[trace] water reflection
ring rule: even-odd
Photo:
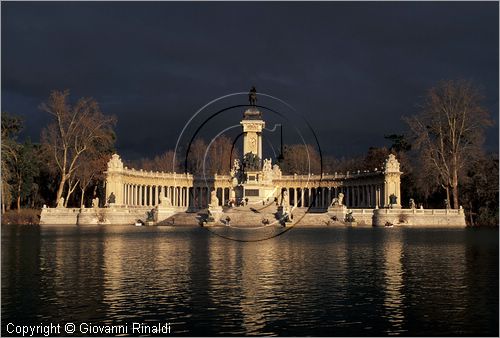
[[[391,231],[394,229],[387,229],[387,231],[384,248],[385,266],[385,294],[384,305],[386,309],[386,315],[390,325],[387,331],[387,334],[391,335],[403,333],[404,315],[403,307],[404,295],[402,291],[403,285],[403,270],[401,262],[403,247],[401,232]]]
[[[498,232],[444,229],[296,228],[279,237],[261,242],[238,242],[225,240],[199,228],[143,227],[2,227],[2,322],[16,321],[23,324],[66,321],[119,324],[126,322],[170,322],[175,335],[342,335],[493,335],[498,333]],[[237,236],[253,236],[242,232]]]

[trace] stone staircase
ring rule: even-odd
[[[230,217],[230,226],[247,227],[256,227],[263,226],[269,224],[273,224],[280,225],[276,218],[276,214],[277,210],[276,206],[274,205],[260,206],[249,206],[251,205],[237,207],[233,208],[227,208],[224,210],[223,221],[226,217]]]
[[[162,226],[160,225],[181,226],[193,226],[200,225],[200,221],[204,216],[202,212],[196,213],[186,213],[182,212],[171,216],[168,218],[157,223],[157,225]]]
[[[227,217],[229,217],[229,224],[234,227],[251,228],[262,227],[266,225],[271,225],[281,226],[277,216],[277,206],[273,203],[265,206],[252,206],[250,205],[230,208],[225,206],[223,209],[223,214],[220,222],[216,222],[215,226],[225,226]],[[293,222],[289,225],[339,225],[344,223],[342,221],[334,222],[328,214],[324,212],[316,212],[302,208],[296,208],[292,210],[293,218]],[[157,225],[180,226],[192,226],[201,225],[201,221],[207,219],[207,209],[194,213],[178,213],[158,223]],[[267,220],[269,223],[264,222]]]

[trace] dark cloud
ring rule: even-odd
[[[178,133],[192,113],[214,98],[232,92],[246,91],[255,84],[258,90],[284,99],[305,114],[317,133],[323,151],[337,155],[361,154],[370,146],[385,145],[383,134],[405,131],[401,116],[413,114],[427,89],[441,79],[466,78],[481,86],[487,98],[486,103],[498,122],[498,2],[351,2],[268,2],[179,2],[2,2],[2,110],[23,115],[26,121],[26,135],[37,141],[42,126],[48,122],[48,116],[36,108],[52,89],[71,88],[74,97],[93,96],[99,101],[105,112],[117,115],[118,151],[126,157],[151,156],[173,147]],[[487,133],[487,147],[492,150],[498,150],[498,124]]]

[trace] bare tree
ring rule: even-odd
[[[203,173],[203,168],[204,156],[207,148],[207,144],[205,142],[202,138],[197,138],[191,145],[188,155],[187,160],[187,171],[193,174],[199,175]]]
[[[419,114],[405,119],[413,134],[415,147],[420,153],[422,162],[439,183],[446,190],[448,202],[452,196],[453,208],[459,208],[459,195],[458,190],[461,176],[469,159],[482,150],[483,132],[485,128],[492,125],[489,113],[481,104],[483,97],[471,83],[462,80],[460,81],[445,81],[430,89]]]
[[[12,116],[6,112],[2,112],[1,121],[1,173],[2,195],[1,193],[2,201],[2,214],[9,208],[12,201],[12,189],[11,180],[15,175],[15,171],[12,164],[17,162],[17,158],[19,145],[15,140],[22,127],[22,120],[18,117]],[[19,206],[19,199],[18,204]]]
[[[229,174],[230,169],[232,164],[232,159],[238,158],[237,148],[232,149],[233,144],[230,138],[225,136],[221,136],[212,141],[209,151],[209,164],[208,173],[213,174]],[[230,151],[233,150],[233,153]]]
[[[56,203],[58,203],[63,193],[66,183],[71,180],[76,170],[81,163],[79,161],[82,155],[89,151],[97,145],[111,144],[114,140],[114,135],[112,128],[116,121],[115,117],[111,116],[107,116],[102,113],[97,102],[91,98],[80,98],[73,107],[68,101],[69,93],[68,89],[63,92],[54,90],[50,95],[48,101],[41,104],[40,108],[52,115],[53,121],[49,126],[42,131],[42,142],[47,149],[52,153],[52,157],[60,175],[60,180],[56,197]],[[68,191],[71,191],[71,186]]]
[[[167,172],[178,172],[179,170],[179,164],[177,163],[174,164],[174,160],[175,154],[173,150],[169,150],[167,151],[161,155],[157,156],[153,159],[154,167],[157,170]]]
[[[81,193],[80,198],[80,208],[84,208],[85,192],[92,182],[96,182],[104,180],[104,172],[107,168],[107,164],[111,156],[108,154],[97,152],[90,152],[83,155],[81,163],[78,167],[75,172],[75,177],[78,181],[78,185],[80,188]]]
[[[298,144],[293,144],[289,145],[284,145],[284,158],[282,166],[283,171],[288,174],[310,174],[308,173],[320,174],[321,163],[319,154],[314,146],[310,145]]]

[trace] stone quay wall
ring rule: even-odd
[[[452,226],[465,227],[466,225],[464,209],[460,208],[461,209],[375,209],[373,212],[373,224],[379,226],[383,226],[387,224],[400,225],[425,226]]]
[[[188,213],[181,208],[172,208],[164,209],[160,208],[111,206],[107,208],[42,208],[40,224],[57,225],[92,225],[105,224],[122,225],[133,224],[138,220],[146,221],[148,212],[154,211],[158,214],[154,224],[162,223],[170,217],[184,217],[190,215],[192,220],[197,213]],[[464,209],[383,209],[346,209],[346,212],[352,212],[356,226],[384,226],[389,225],[400,226],[466,227]],[[333,214],[326,210],[307,213],[307,208],[295,208],[294,214],[302,220],[298,225],[305,226],[312,226],[325,225],[332,218]],[[334,222],[329,225],[347,225],[339,218],[339,222]],[[230,214],[233,219],[235,214]],[[199,225],[193,222],[193,226]],[[304,218],[300,217],[305,214]]]

